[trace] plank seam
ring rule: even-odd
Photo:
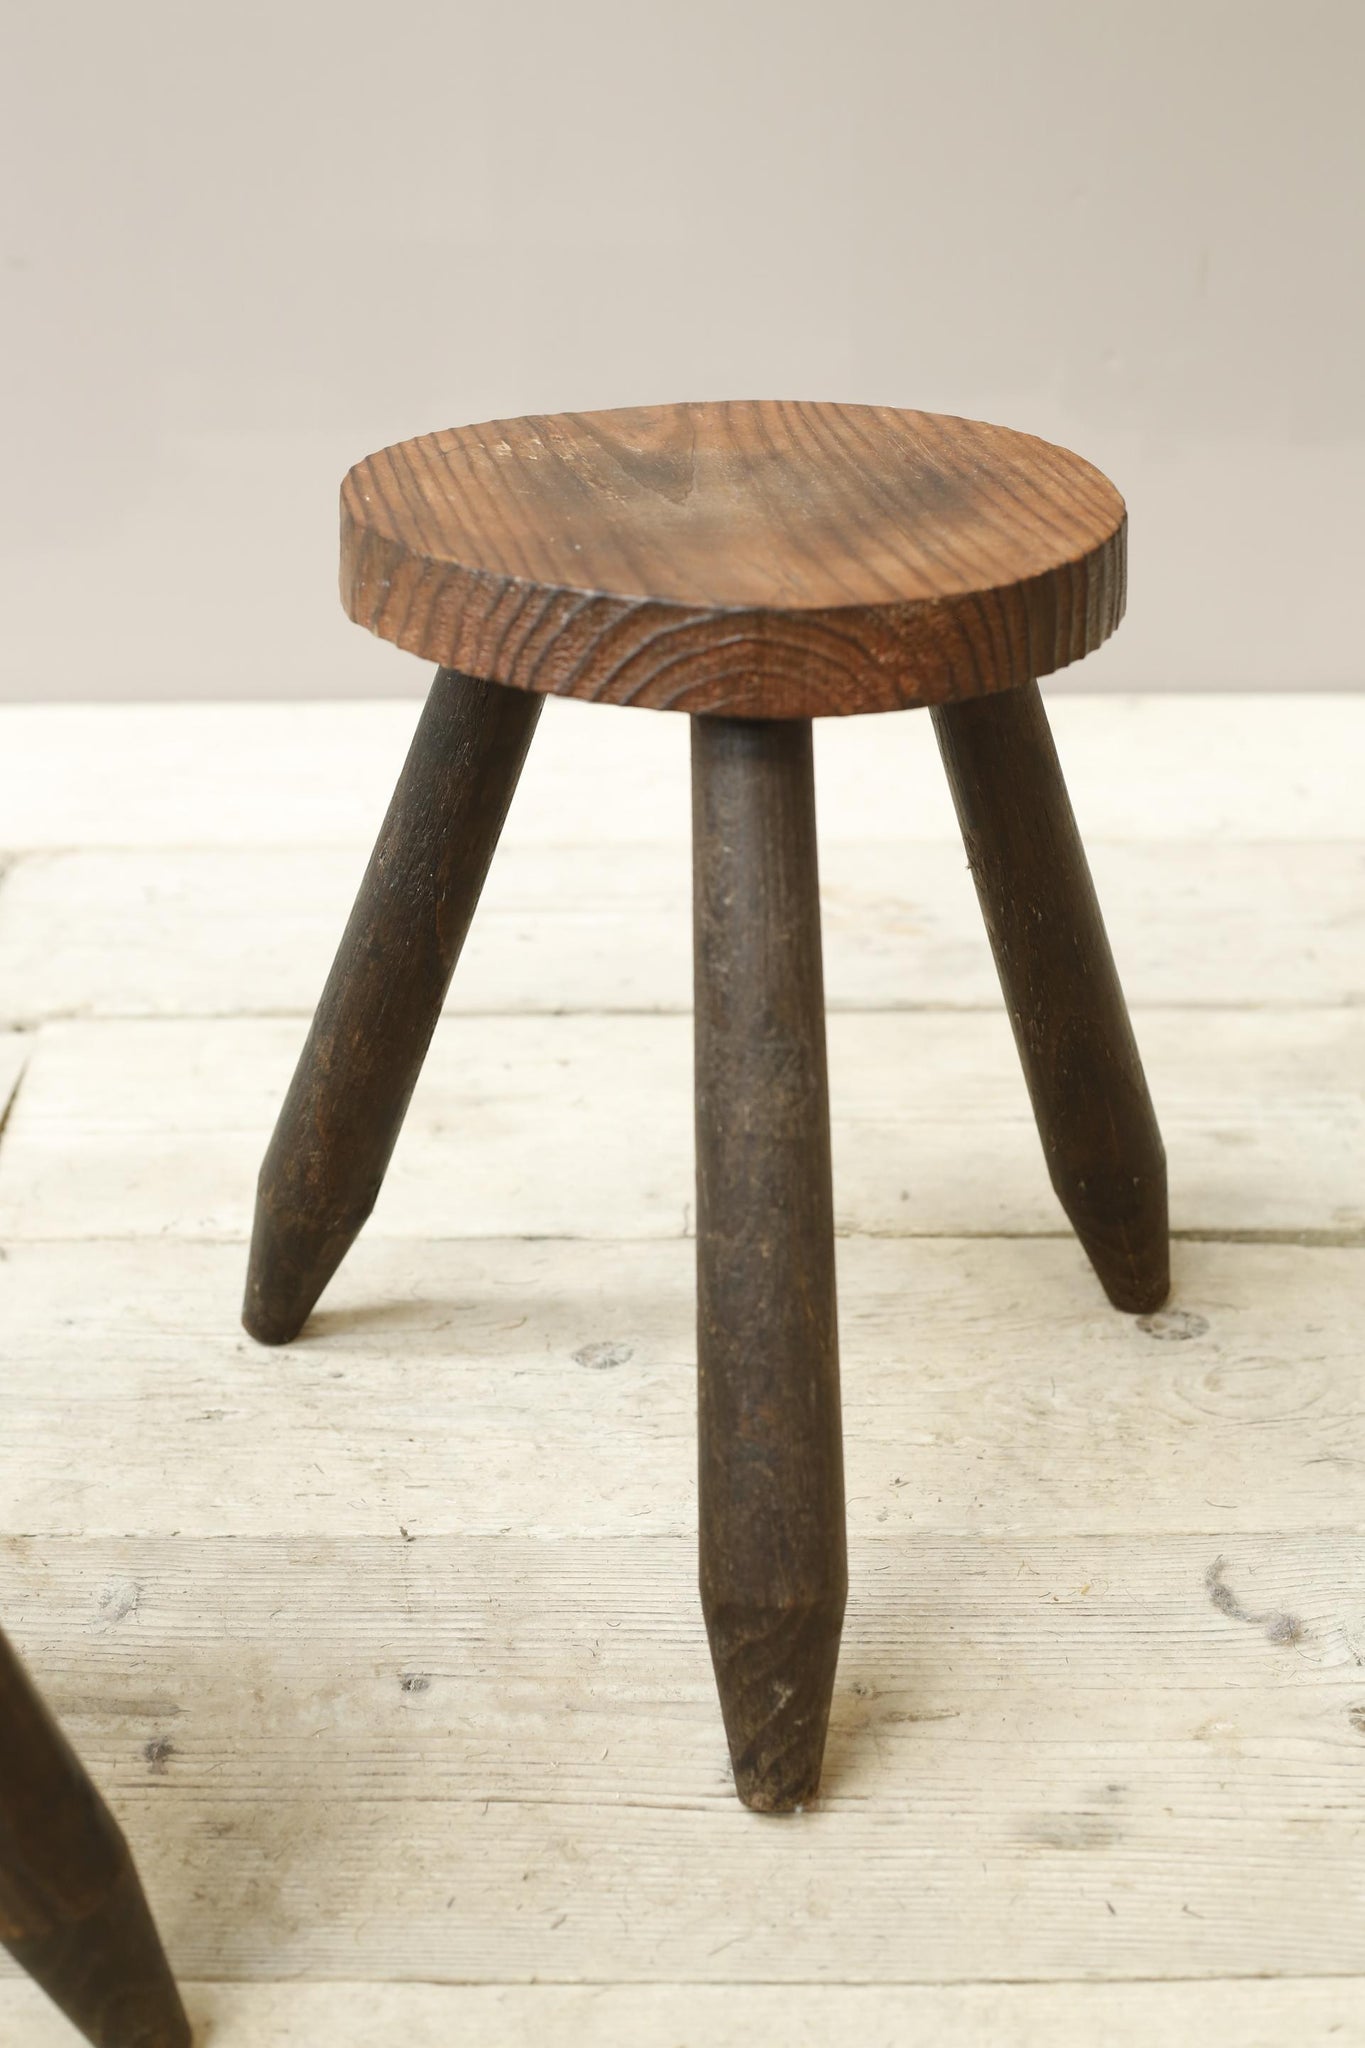
[[[9,1090],[0,1106],[0,1144],[2,1144],[22,1085],[29,1070],[30,1060],[25,1058],[21,1063]]]
[[[0,1030],[31,1031],[48,1024],[121,1025],[215,1022],[252,1023],[282,1022],[306,1024],[314,1014],[314,1007],[232,1010],[181,1008],[159,1010],[58,1008],[0,1015]],[[665,1002],[647,1005],[576,1004],[570,1003],[538,1005],[529,1001],[525,1006],[486,1008],[451,1005],[441,1014],[453,1020],[489,1022],[563,1018],[680,1018],[694,1015],[690,1006]],[[1176,1009],[1196,1015],[1283,1015],[1365,1009],[1364,990],[1310,1001],[1183,1001],[1178,1004],[1129,1000],[1126,1007],[1133,1016]],[[1000,1013],[999,1002],[906,1001],[868,1005],[833,997],[826,1000],[826,1015],[869,1017],[938,1016],[980,1016]]]
[[[1171,1242],[1365,1251],[1365,1226],[1354,1229],[1227,1229],[1194,1226],[1170,1230]],[[454,1245],[512,1244],[521,1245],[635,1245],[695,1243],[695,1229],[650,1233],[630,1237],[541,1233],[431,1233],[419,1238],[372,1232],[368,1241],[387,1244]],[[958,1227],[948,1230],[911,1230],[835,1229],[837,1242],[920,1243],[1073,1242],[1075,1233],[1067,1226],[1055,1229],[974,1231]],[[248,1231],[236,1235],[205,1234],[83,1232],[71,1235],[28,1233],[10,1238],[12,1244],[37,1247],[74,1244],[139,1245],[158,1241],[198,1247],[247,1247]]]
[[[440,1990],[502,1990],[517,1991],[603,1989],[625,1992],[636,1990],[783,1990],[805,1988],[824,1991],[976,1990],[1009,1989],[1164,1987],[1169,1985],[1365,1983],[1359,1970],[1177,1973],[1157,1976],[978,1976],[837,1978],[828,1976],[752,1977],[729,1979],[709,1975],[690,1978],[551,1976],[538,1971],[532,1976],[491,1978],[411,1976],[358,1978],[307,1973],[276,1977],[221,1976],[180,1978],[183,1988],[248,1985],[281,1990],[304,1985],[356,1985],[365,1989],[419,1987]],[[18,1973],[0,1980],[0,1989],[27,1983]]]

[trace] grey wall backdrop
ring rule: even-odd
[[[1355,687],[1365,682],[1357,593],[1365,547],[1365,280],[1360,247],[1365,175],[1365,9],[1359,0],[1020,0],[577,0],[200,4],[200,0],[7,0],[2,23],[4,491],[0,501],[0,696],[348,695],[424,688],[424,670],[347,625],[335,599],[335,494],[344,467],[380,442],[466,418],[687,396],[805,395],[920,405],[1004,420],[1075,445],[1125,489],[1133,515],[1130,621],[1077,678],[1092,687]]]

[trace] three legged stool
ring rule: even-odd
[[[1117,626],[1124,606],[1126,514],[1115,488],[1080,458],[1029,436],[954,418],[872,408],[746,402],[512,420],[439,433],[386,449],[351,470],[342,491],[342,593],[351,618],[440,667],[262,1169],[244,1313],[247,1330],[268,1344],[295,1337],[373,1206],[547,693],[690,714],[693,787],[701,1594],[738,1791],[751,1807],[786,1811],[817,1790],[847,1587],[830,1154],[811,729],[814,717],[931,707],[1055,1189],[1112,1302],[1130,1312],[1155,1309],[1169,1289],[1165,1165],[1160,1135],[1035,680],[1096,648]]]

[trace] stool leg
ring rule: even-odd
[[[811,1798],[818,1788],[847,1590],[830,1146],[811,734],[809,721],[760,722],[698,717],[692,721],[701,1596],[739,1796],[759,1811],[787,1811]]]
[[[243,1315],[247,1332],[264,1343],[285,1343],[297,1334],[373,1207],[471,921],[541,709],[541,696],[438,671],[261,1169]]]
[[[1037,684],[997,695],[933,708],[933,719],[1055,1191],[1112,1303],[1135,1314],[1157,1308],[1170,1291],[1165,1154],[1118,977]]]
[[[6,1639],[0,1634],[0,1942],[96,2048],[189,2048],[190,2029],[125,1842],[82,1766],[47,1711]]]

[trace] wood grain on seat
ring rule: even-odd
[[[385,449],[357,464],[342,484],[342,596],[350,617],[407,650],[489,681],[602,701],[735,716],[813,717],[945,702],[1017,686],[1086,655],[1115,629],[1124,611],[1126,516],[1119,492],[1086,461],[1037,438],[977,422],[905,410],[774,401],[683,405],[517,419],[438,432]]]

